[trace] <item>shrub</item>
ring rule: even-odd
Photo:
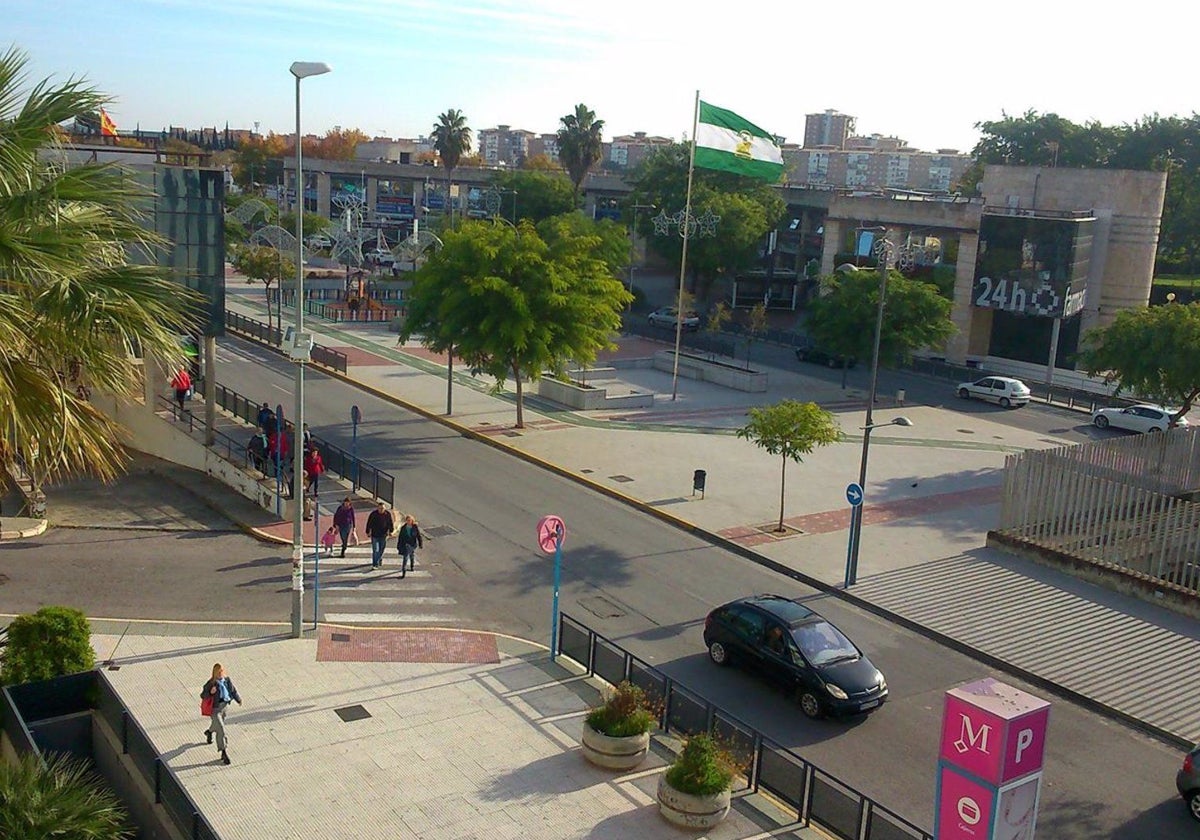
[[[36,755],[28,754],[14,762],[0,761],[0,836],[8,840],[41,840],[45,838],[90,838],[94,840],[120,840],[134,836],[127,826],[126,812],[117,798],[82,761],[59,755],[49,755],[44,768]]]
[[[666,780],[669,785],[680,792],[697,796],[711,796],[731,788],[733,780],[741,770],[734,755],[708,734],[699,734],[689,738],[680,754],[666,771]]]
[[[658,718],[656,706],[641,688],[627,681],[623,681],[607,695],[603,704],[590,710],[585,720],[588,726],[599,733],[611,737],[624,737],[643,734],[651,731],[657,726]]]
[[[32,614],[20,615],[10,623],[8,635],[8,643],[0,672],[0,684],[13,685],[43,680],[88,670],[94,667],[95,658],[90,641],[90,629],[86,616],[80,611],[65,607],[45,607]]]

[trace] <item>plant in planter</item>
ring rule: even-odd
[[[700,734],[688,739],[679,755],[660,778],[657,795],[661,815],[670,822],[681,827],[697,829],[711,828],[724,819],[730,808],[732,783],[741,770],[735,755],[710,735]]]
[[[584,721],[581,740],[583,754],[592,763],[608,769],[623,770],[633,769],[644,760],[649,750],[650,732],[657,727],[659,717],[655,702],[647,696],[643,689],[627,681],[623,681],[607,695],[603,704],[590,710]]]

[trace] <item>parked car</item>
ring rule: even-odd
[[[711,661],[721,667],[735,662],[759,672],[794,694],[803,713],[811,719],[827,714],[842,715],[865,713],[880,707],[888,698],[888,689],[884,677],[865,655],[835,626],[812,609],[796,601],[776,595],[765,594],[735,600],[711,611],[705,621],[703,637]]]
[[[1102,429],[1110,427],[1143,433],[1165,431],[1170,428],[1187,426],[1188,422],[1184,416],[1177,421],[1172,420],[1172,411],[1157,405],[1139,404],[1123,408],[1103,408],[1095,410],[1092,415],[1092,421],[1095,426]]]
[[[333,243],[329,237],[323,234],[315,234],[305,238],[306,245],[311,249],[327,249],[332,247]]]
[[[805,361],[817,364],[825,365],[831,368],[852,368],[856,367],[857,359],[853,356],[844,356],[826,351],[818,346],[810,338],[803,341],[795,350],[795,356],[798,361]]]
[[[368,261],[380,266],[386,267],[390,267],[394,265],[396,261],[395,257],[389,250],[377,248],[368,252],[364,256]]]
[[[1182,768],[1178,771],[1176,779],[1177,789],[1187,805],[1190,814],[1194,820],[1200,821],[1200,744],[1198,744],[1185,756]]]
[[[962,399],[974,398],[996,403],[1005,408],[1024,406],[1028,404],[1031,392],[1023,382],[1015,378],[999,376],[989,376],[972,382],[960,383],[956,388],[957,395]]]
[[[649,314],[648,323],[653,326],[668,327],[675,330],[677,323],[677,307],[663,307]],[[683,329],[691,331],[699,330],[701,321],[699,314],[694,311],[687,311],[683,318]]]

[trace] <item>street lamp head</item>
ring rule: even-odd
[[[331,72],[332,68],[327,63],[321,62],[308,62],[296,61],[290,67],[290,73],[298,79],[324,74]]]
[[[895,418],[891,422],[891,424],[904,427],[909,427],[914,426],[912,422],[908,417],[900,416]]]

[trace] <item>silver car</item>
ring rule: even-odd
[[[1187,805],[1193,819],[1200,821],[1200,745],[1196,745],[1185,757],[1182,768],[1178,771],[1176,779],[1177,789]]]
[[[1140,404],[1122,408],[1103,408],[1095,410],[1092,415],[1093,425],[1102,429],[1111,427],[1140,433],[1163,432],[1169,429],[1188,425],[1186,418],[1182,417],[1177,421],[1172,421],[1173,411],[1160,406],[1149,404]]]
[[[1014,378],[1001,376],[989,376],[972,382],[960,383],[956,388],[957,395],[962,399],[974,398],[996,403],[1005,408],[1024,406],[1029,402],[1031,391],[1023,382]]]
[[[675,329],[677,321],[677,309],[673,307],[665,307],[656,310],[648,316],[648,323],[653,326],[667,327]],[[683,330],[694,331],[700,328],[700,316],[694,311],[685,312],[682,321]]]

